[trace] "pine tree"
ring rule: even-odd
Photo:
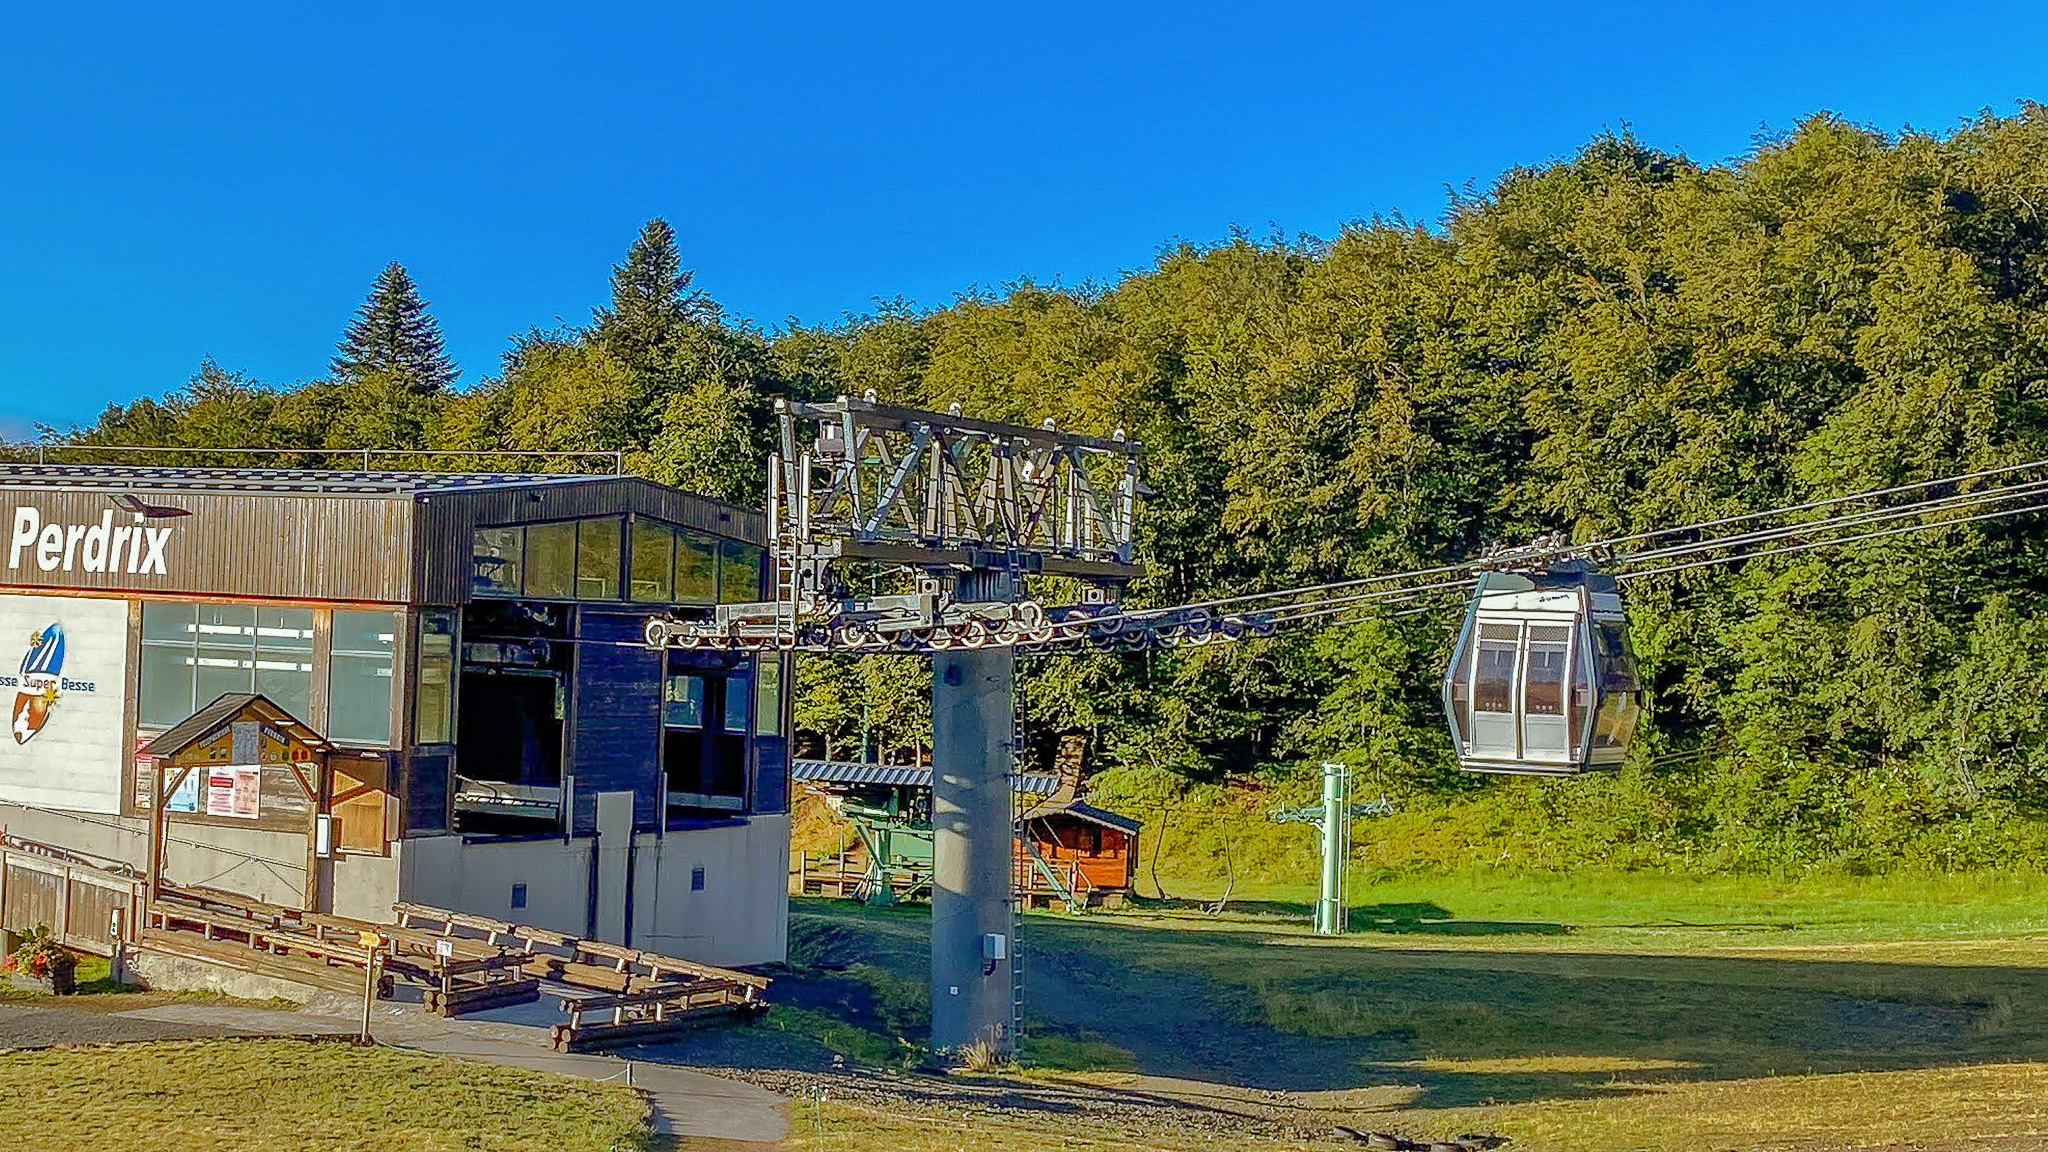
[[[680,332],[714,318],[717,310],[702,294],[689,288],[693,273],[681,269],[674,229],[664,219],[656,218],[644,225],[624,261],[613,269],[611,306],[597,311],[593,335],[636,365],[647,365],[666,351]]]
[[[403,267],[394,261],[379,274],[370,293],[346,331],[330,367],[337,378],[346,381],[386,375],[399,379],[404,389],[416,395],[429,395],[446,389],[458,376],[458,369],[445,350],[440,330]]]

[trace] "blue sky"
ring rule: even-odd
[[[1344,221],[1387,212],[1434,221],[1451,185],[1486,184],[1506,168],[1565,154],[1604,128],[1630,126],[1645,142],[1709,162],[1739,154],[1756,138],[1825,108],[1875,127],[1946,130],[1976,111],[2047,96],[2048,12],[2038,5],[1539,4],[1317,5],[534,5],[492,4],[16,5],[0,28],[0,432],[90,420],[104,404],[178,387],[206,354],[273,384],[317,376],[380,266],[399,259],[423,288],[470,385],[492,372],[513,333],[586,319],[640,222],[659,214],[673,222],[699,286],[759,325],[826,321],[896,296],[927,305],[1021,277],[1078,283],[1145,266],[1164,242],[1223,237],[1232,226],[1331,235]]]

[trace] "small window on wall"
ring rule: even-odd
[[[765,554],[762,549],[739,541],[721,541],[719,602],[724,603],[752,602],[760,599],[761,571]]]
[[[704,716],[706,679],[702,675],[676,674],[668,677],[665,693],[663,723],[670,727],[700,729],[704,727]]]
[[[723,732],[745,734],[748,730],[748,711],[749,695],[745,678],[735,673],[726,678],[723,705]]]
[[[447,743],[454,739],[454,681],[457,616],[453,609],[424,609],[419,616],[415,692],[415,741],[420,744]]]
[[[473,535],[472,560],[472,590],[480,594],[519,596],[523,586],[522,576],[524,535],[523,528],[478,528]]]
[[[389,611],[334,611],[332,621],[332,650],[329,674],[329,702],[328,737],[341,741],[389,745],[392,739],[391,725],[398,616]]]
[[[577,524],[572,522],[528,525],[525,530],[524,571],[524,595],[535,598],[574,599],[576,592]]]
[[[755,730],[756,735],[780,735],[781,714],[780,688],[782,677],[782,662],[780,657],[764,655],[758,658],[756,687]]]
[[[674,529],[652,521],[637,520],[633,523],[629,597],[632,601],[661,603],[670,601],[673,561]]]
[[[141,679],[139,687],[138,723],[145,728],[169,728],[225,693],[261,692],[297,717],[308,715],[312,668],[312,610],[236,605],[159,603],[143,604]]]
[[[577,526],[576,597],[587,600],[614,600],[619,599],[622,523],[619,519],[582,520]]]
[[[674,598],[677,603],[710,605],[718,602],[718,579],[717,570],[719,550],[717,541],[688,532],[678,532],[676,536]]]

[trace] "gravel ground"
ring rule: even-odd
[[[98,1005],[75,1007],[46,1007],[17,1000],[0,1000],[0,1048],[27,1048],[60,1045],[82,1045],[217,1037],[235,1034],[231,1030],[195,1024],[138,1019],[114,1015]]]

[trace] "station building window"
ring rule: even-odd
[[[454,740],[455,675],[457,618],[453,609],[425,609],[419,615],[415,675],[415,742],[422,744],[448,743]]]
[[[149,602],[142,605],[142,652],[137,723],[144,728],[169,728],[224,694],[259,692],[298,718],[309,714],[313,669],[313,610],[237,605]]]
[[[392,738],[391,726],[398,616],[390,611],[335,610],[332,616],[327,735],[331,739],[345,742],[390,745]]]
[[[663,770],[671,823],[711,814],[726,814],[746,810],[747,751],[753,698],[749,658],[718,654],[674,653],[670,658],[663,699]]]
[[[742,541],[723,540],[636,516],[628,532],[624,520],[612,518],[475,529],[472,552],[472,592],[481,597],[703,605],[759,600],[765,551]]]
[[[622,521],[616,517],[474,530],[472,550],[472,592],[477,595],[566,600],[618,600],[620,595]]]

